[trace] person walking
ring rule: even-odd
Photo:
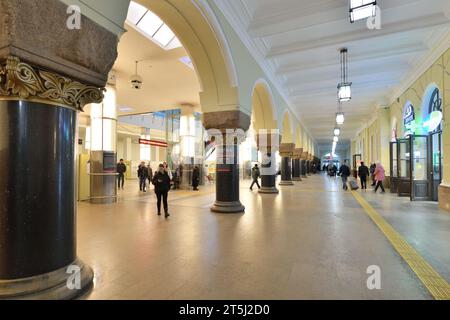
[[[377,162],[376,167],[374,174],[376,183],[376,186],[374,191],[375,193],[379,190],[377,189],[381,187],[382,193],[385,193],[385,189],[384,188],[383,183],[385,179],[385,170],[383,166],[382,166],[380,162]]]
[[[127,169],[123,159],[120,159],[120,161],[117,165],[117,167],[116,171],[118,175],[118,189],[124,189],[125,174],[127,170]]]
[[[200,172],[198,167],[196,165],[193,170],[192,179],[192,186],[194,191],[199,191],[198,187],[200,182]]]
[[[146,183],[149,176],[149,172],[145,162],[141,162],[141,163],[138,169],[138,175],[139,181],[140,191],[145,192],[147,192],[146,187]]]
[[[261,187],[258,180],[259,180],[260,176],[261,176],[259,166],[258,168],[258,164],[254,164],[256,165],[252,168],[252,177],[253,181],[249,189],[253,191],[253,186],[256,184],[259,190]]]
[[[351,174],[350,169],[345,161],[344,163],[340,168],[339,172],[339,176],[341,176],[342,181],[343,185],[343,189],[346,191],[348,190],[348,186],[347,184],[348,178]]]
[[[371,175],[372,182],[371,186],[374,187],[376,184],[375,176],[376,164],[374,163],[372,163],[370,167],[370,177]]]
[[[163,164],[160,164],[157,172],[154,174],[152,182],[155,187],[155,193],[157,197],[157,208],[158,216],[161,216],[161,205],[163,201],[163,205],[165,213],[165,218],[168,218],[170,215],[168,209],[168,195],[170,188],[170,178]]]
[[[367,190],[367,179],[370,174],[369,169],[367,166],[365,166],[364,162],[361,162],[361,165],[358,170],[358,175],[361,181],[361,186],[362,190]]]

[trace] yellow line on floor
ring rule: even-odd
[[[450,286],[444,278],[411,246],[363,197],[359,193],[352,191],[352,193],[355,198],[364,209],[368,215],[383,233],[395,249],[403,258],[436,300],[450,300]]]

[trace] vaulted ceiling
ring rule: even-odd
[[[381,9],[381,30],[370,30],[364,20],[351,24],[349,20],[349,0],[214,0],[235,30],[272,80],[291,105],[293,110],[302,121],[319,144],[331,144],[337,106],[337,86],[340,76],[340,66],[339,49],[346,46],[349,51],[349,80],[353,82],[353,99],[344,105],[346,121],[342,129],[343,142],[348,141],[373,117],[375,109],[379,106],[386,106],[408,86],[420,70],[436,56],[438,51],[449,47],[450,23],[450,0],[379,0],[378,4]]]

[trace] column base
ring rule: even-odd
[[[282,181],[278,184],[281,186],[292,186],[294,185],[293,181]]]
[[[76,260],[72,265],[80,267],[80,289],[72,290],[68,288],[68,280],[73,274],[67,273],[68,266],[52,272],[28,278],[9,280],[0,280],[0,300],[68,300],[75,299],[85,293],[92,288],[93,284],[94,273],[91,268],[80,260]]]
[[[301,181],[303,180],[299,177],[293,177],[292,180],[295,181]]]
[[[262,194],[279,194],[279,190],[275,187],[262,187],[258,192]]]
[[[245,212],[245,208],[241,203],[240,201],[232,202],[224,202],[216,201],[214,205],[211,207],[211,211],[217,213],[243,213]]]

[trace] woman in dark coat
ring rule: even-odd
[[[161,201],[163,201],[165,216],[167,219],[170,215],[168,211],[168,193],[170,189],[170,178],[168,172],[165,170],[164,165],[161,164],[158,169],[158,171],[154,174],[152,182],[155,187],[155,193],[157,197],[157,203],[158,215],[161,215]]]
[[[199,190],[198,188],[200,181],[200,175],[199,168],[197,167],[195,167],[193,171],[192,178],[192,184],[194,192]]]

